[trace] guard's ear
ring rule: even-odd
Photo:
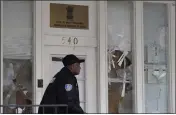
[[[67,65],[66,67],[70,69],[72,69],[71,66],[72,65]]]
[[[72,65],[68,65],[68,68],[71,70],[75,69],[74,68],[74,64],[70,64]]]

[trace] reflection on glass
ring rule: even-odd
[[[3,94],[4,99],[3,104],[6,105],[11,105],[16,104],[21,105],[32,104],[32,84],[31,86],[32,80],[32,62],[29,60],[10,59],[4,59],[3,64],[4,68],[4,72],[3,89],[4,89]],[[13,112],[15,108],[11,107],[9,108],[5,108],[4,110],[5,112],[9,112],[10,110]],[[23,108],[22,108],[23,110],[25,109]]]
[[[131,22],[132,16],[131,18],[132,10],[132,4],[131,2],[113,1],[108,1],[108,52],[108,77],[109,81],[108,90],[109,113],[132,113],[132,73],[131,44]]]
[[[31,113],[32,111],[31,107],[21,107],[11,106],[14,105],[31,105],[32,103],[32,58],[31,60],[32,54],[32,49],[31,51],[32,45],[32,1],[3,1],[3,105],[7,105],[10,107],[5,107],[3,110],[4,113],[17,113],[17,109],[19,114],[20,113]]]
[[[144,30],[145,58],[145,93],[146,109],[146,113],[168,113],[167,108],[168,106],[167,101],[168,97],[167,82],[167,43],[167,29],[168,25],[167,18],[167,8],[165,4],[148,3],[144,3]]]

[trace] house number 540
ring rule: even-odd
[[[78,44],[78,38],[74,37],[62,37],[62,44],[67,44],[67,42],[70,46],[70,44],[74,44],[74,45]]]

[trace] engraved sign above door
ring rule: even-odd
[[[50,27],[53,28],[61,28],[78,29],[89,29],[88,8],[88,6],[80,5],[74,5],[64,4],[54,3],[50,3]]]

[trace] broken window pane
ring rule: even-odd
[[[118,1],[108,1],[108,29],[108,81],[109,79],[108,91],[109,113],[131,113],[133,112],[132,103],[132,74],[132,64],[131,37],[131,32],[132,12],[132,2],[130,2],[124,1],[126,2]]]
[[[32,19],[33,20],[32,12],[33,8],[33,2],[31,1],[3,1],[3,105],[8,106],[10,106],[3,109],[3,113],[17,113],[17,109],[19,114],[20,113],[31,113],[32,109],[31,108],[23,107],[16,107],[16,105],[31,105],[32,103],[32,94],[33,92],[32,87],[33,89],[32,82],[32,45],[33,35],[32,33],[33,29],[32,25],[33,25]]]
[[[21,105],[32,104],[32,64],[31,60],[12,59],[5,59],[3,60],[4,72],[3,89],[4,89],[3,94],[4,99],[3,104],[6,105],[12,105],[16,104]],[[10,107],[8,108],[5,109],[8,110],[15,111],[13,110],[14,108],[12,107]],[[7,113],[10,111],[6,111]],[[23,107],[22,109],[24,109]]]

